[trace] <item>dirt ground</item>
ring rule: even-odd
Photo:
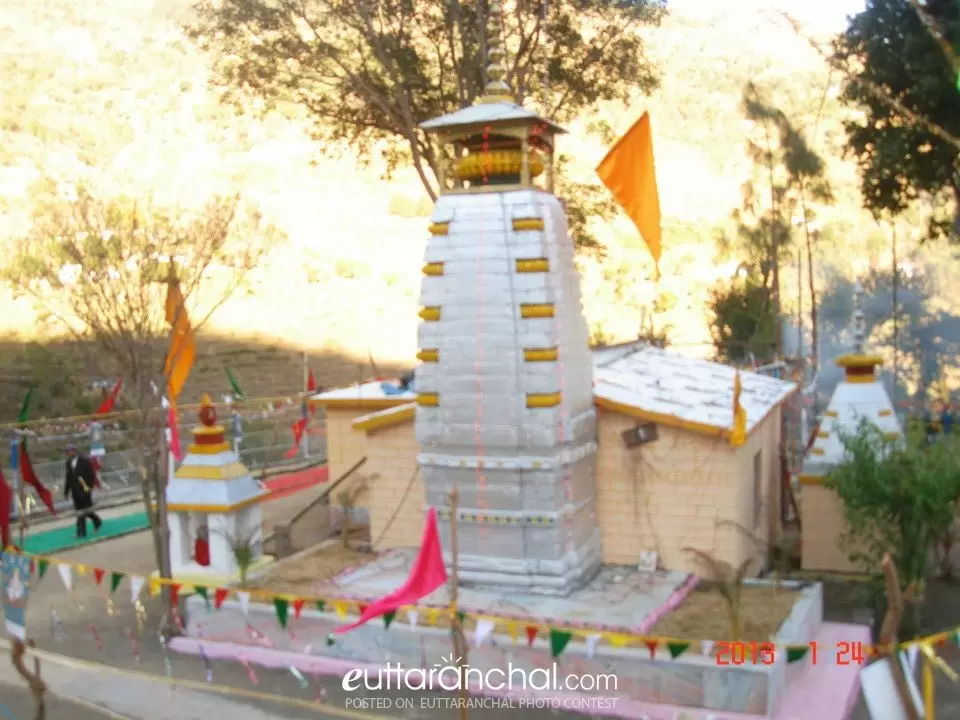
[[[676,609],[654,626],[652,633],[659,636],[683,638],[696,638],[715,641],[732,639],[731,626],[727,603],[717,589],[703,587],[696,590]],[[767,641],[777,630],[789,613],[800,594],[794,590],[743,587],[741,599],[741,639],[745,641]]]
[[[273,591],[295,595],[310,595],[318,592],[317,586],[330,579],[348,568],[371,561],[373,554],[366,552],[344,548],[339,539],[334,539],[302,554],[280,562],[251,584],[251,588],[268,588]]]

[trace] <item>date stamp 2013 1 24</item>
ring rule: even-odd
[[[819,662],[833,662],[836,666],[855,665],[863,665],[865,657],[863,642],[837,642],[832,650],[819,648],[816,641],[811,641],[808,646],[800,646],[788,648],[778,648],[773,642],[742,642],[720,641],[715,644],[715,655],[716,664],[722,666],[730,665],[737,666],[748,664],[757,665],[771,665],[775,663],[779,653],[787,653],[787,660],[800,659],[809,656],[811,664],[815,665]],[[800,650],[800,653],[790,652]]]

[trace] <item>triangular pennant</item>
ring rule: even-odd
[[[515,644],[518,638],[518,627],[517,623],[511,621],[507,623],[507,631],[512,643]]]
[[[326,640],[326,644],[329,648],[329,646],[333,646],[335,643],[335,638],[333,633],[329,633],[327,636]]]
[[[667,643],[667,647],[671,656],[671,658],[676,659],[685,652],[686,652],[691,643],[685,642],[672,641]]]
[[[919,645],[912,645],[907,647],[906,654],[909,669],[911,673],[915,672],[917,658],[920,651]]]
[[[416,628],[418,619],[418,612],[415,608],[407,611],[408,623],[411,629]]]
[[[131,603],[136,603],[139,597],[145,582],[145,577],[134,575],[130,577],[129,583],[131,599]]]
[[[322,600],[317,600],[315,603],[315,607],[318,612],[324,612],[325,607],[326,605],[326,601]]]
[[[170,589],[170,600],[171,606],[176,606],[178,602],[180,589],[181,589],[182,585],[181,583],[171,583],[169,587]]]
[[[248,615],[250,598],[250,593],[246,591],[237,591],[236,595],[241,606],[242,611],[244,615]]]
[[[151,596],[154,597],[159,596],[162,586],[158,578],[151,578],[149,585],[149,591]]]
[[[807,654],[809,650],[809,646],[791,646],[787,648],[787,663],[793,663],[802,660]]]
[[[538,633],[538,628],[535,626],[527,626],[525,629],[527,640],[528,647],[532,645]]]
[[[294,613],[295,619],[300,619],[303,608],[305,603],[304,599],[300,598],[295,598],[292,604]]]
[[[456,613],[457,620],[461,628],[463,627],[466,617],[466,613],[459,609]]]
[[[87,571],[88,569],[86,565],[82,564],[76,564],[76,572],[78,576],[83,577],[87,575]]]
[[[648,650],[650,654],[650,658],[652,659],[655,657],[657,648],[659,643],[657,639],[648,639],[644,641],[644,643]]]
[[[495,621],[487,618],[479,618],[476,622],[474,640],[475,638],[475,647],[479,647],[490,637],[491,637],[496,626]]]
[[[194,586],[194,590],[197,594],[203,598],[207,607],[211,604],[209,602],[208,591],[206,587],[197,585],[198,586]]]
[[[57,570],[66,589],[72,590],[72,568],[70,565],[62,564],[57,564]]]
[[[105,574],[105,570],[101,568],[94,568],[93,572],[95,580],[95,583],[99,586],[104,578]]]
[[[347,617],[346,606],[344,602],[340,601],[335,601],[334,606],[335,612],[338,617],[342,619]]]
[[[125,576],[125,574],[121,572],[111,572],[110,591],[112,593],[116,591],[120,583]]]
[[[49,566],[49,560],[45,559],[40,559],[37,566],[38,568],[38,574],[39,580],[43,578]]]
[[[215,609],[220,609],[228,595],[229,591],[225,588],[216,588],[214,595],[214,605]]]
[[[391,611],[384,613],[383,618],[384,624],[384,628],[388,629],[393,621],[396,615],[396,611]]]
[[[598,634],[591,634],[586,637],[587,658],[592,658],[594,655],[598,644],[602,636]]]
[[[427,618],[428,625],[432,626],[436,625],[439,617],[440,611],[438,608],[430,608],[428,611],[428,620]]]
[[[364,615],[363,614],[366,610],[368,606],[366,603],[357,603],[357,608],[359,612],[360,615]]]
[[[568,631],[564,631],[551,628],[549,632],[551,651],[552,658],[557,658],[563,651],[569,642],[572,636],[572,633]]]
[[[624,647],[628,645],[630,640],[629,636],[615,633],[607,636],[607,638],[612,645],[616,647]]]
[[[701,651],[704,656],[710,656],[712,653],[714,645],[714,642],[710,640],[702,640],[701,643]]]
[[[277,618],[281,627],[285,629],[287,626],[288,619],[289,601],[285,598],[279,597],[275,597],[273,602]]]

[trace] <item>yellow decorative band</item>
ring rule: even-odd
[[[224,434],[225,430],[223,426],[219,425],[212,426],[199,426],[192,429],[193,434],[196,436],[206,436]]]
[[[560,404],[561,400],[561,393],[538,393],[536,394],[528,394],[526,398],[526,406],[529,408],[545,408],[554,407]]]
[[[521,149],[491,149],[487,151],[473,152],[465,157],[459,158],[455,161],[453,171],[454,176],[462,180],[478,180],[491,176],[516,175],[522,173],[524,158]],[[535,152],[527,152],[527,169],[531,178],[539,176],[544,170],[543,162]]]
[[[171,503],[167,505],[167,510],[175,512],[228,513],[263,501],[270,493],[265,493],[264,495],[256,496],[237,503],[225,505],[179,503]]]
[[[439,356],[438,350],[434,349],[423,349],[417,352],[417,358],[422,362],[438,362]]]
[[[557,361],[559,352],[557,348],[549,348],[545,349],[524,349],[524,360],[528,362],[546,362]]]
[[[824,416],[827,417],[836,418],[838,415],[836,411],[830,410],[828,410],[824,412]]]
[[[192,444],[188,447],[188,451],[190,454],[201,455],[212,455],[231,450],[229,444],[225,442],[214,444]]]
[[[521,318],[527,319],[542,318],[550,318],[554,317],[554,304],[523,304],[520,306],[521,314]]]
[[[439,320],[441,315],[441,311],[439,307],[423,307],[418,314],[421,319],[430,322]]]
[[[449,222],[443,222],[441,223],[434,223],[430,224],[429,228],[429,232],[433,235],[447,235],[449,228]]]
[[[433,276],[440,276],[444,274],[444,263],[440,262],[435,262],[431,263],[424,264],[422,271],[424,275]]]
[[[883,409],[879,411],[878,415],[881,417],[888,417],[893,415],[893,411],[889,409]]]
[[[539,218],[521,218],[512,220],[512,229],[515,231],[529,231],[544,230],[544,221]]]
[[[418,405],[428,407],[437,407],[439,404],[439,393],[419,393],[417,396],[416,401]]]
[[[820,438],[825,438],[823,439],[829,438],[829,434],[830,433],[821,431],[817,433],[817,437]]]
[[[243,477],[249,474],[248,469],[238,462],[235,462],[230,464],[222,466],[193,465],[187,464],[181,465],[177,470],[175,476],[180,479],[215,480],[221,480],[225,481]]]
[[[812,455],[823,456],[825,453],[823,449],[821,448],[813,447],[815,448],[811,448],[810,452]]]
[[[515,267],[517,273],[536,273],[549,271],[549,263],[547,259],[541,259],[516,260]]]
[[[873,375],[848,375],[844,378],[844,382],[851,384],[868,384],[876,382],[876,377]]]

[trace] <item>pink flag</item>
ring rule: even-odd
[[[436,508],[430,508],[428,514],[420,549],[414,565],[406,582],[394,592],[375,601],[366,607],[357,622],[336,629],[335,633],[344,633],[357,627],[376,617],[396,610],[403,606],[415,604],[447,582],[448,578],[444,564],[438,530]]]
[[[169,445],[169,449],[173,454],[178,463],[183,457],[180,445],[176,412],[174,407],[171,405],[167,409],[168,415],[167,419],[168,429],[170,433]]]

